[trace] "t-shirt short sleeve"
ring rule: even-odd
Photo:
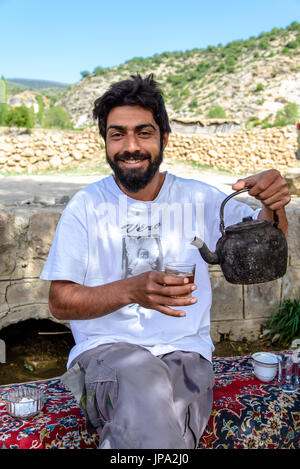
[[[66,207],[58,223],[53,240],[45,265],[41,274],[40,278],[44,280],[66,280],[81,284],[84,284],[88,261],[88,238],[85,219],[85,207],[82,198],[75,196]]]

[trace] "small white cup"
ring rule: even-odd
[[[264,382],[268,382],[272,381],[275,377],[277,373],[278,367],[278,358],[275,354],[267,352],[257,352],[252,355],[253,361],[254,373],[256,377],[260,380]]]

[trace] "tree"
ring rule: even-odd
[[[207,114],[207,117],[212,118],[226,118],[226,112],[222,106],[218,105],[217,105],[213,107],[212,107]]]
[[[43,124],[44,108],[45,107],[43,99],[41,95],[37,95],[36,98],[37,102],[39,107],[37,115],[37,119],[40,125],[42,125]]]
[[[8,109],[5,120],[6,125],[10,127],[25,127],[26,129],[30,129],[34,127],[35,123],[35,116],[34,112],[33,107],[29,108],[23,104],[20,106],[18,106]]]
[[[299,117],[299,109],[297,104],[293,102],[288,102],[284,107],[282,110],[277,111],[275,118],[274,125],[275,126],[283,126],[292,125],[296,122]]]
[[[83,78],[84,78],[90,75],[90,72],[86,70],[82,71],[80,73],[82,77]]]
[[[61,106],[57,105],[58,106],[50,106],[50,108],[45,111],[44,118],[44,127],[49,128],[71,129],[73,127],[72,124],[70,117],[67,111]]]
[[[6,117],[8,108],[7,101],[7,86],[6,81],[3,76],[2,78],[1,76],[0,85],[0,125],[5,125]]]

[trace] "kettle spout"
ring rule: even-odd
[[[196,236],[191,243],[193,245],[197,247],[201,255],[205,262],[209,264],[219,264],[219,259],[217,254],[215,251],[214,253],[210,251],[204,241],[200,239]]]

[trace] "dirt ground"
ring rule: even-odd
[[[66,327],[47,320],[29,320],[18,324],[10,326],[0,331],[0,339],[4,340],[6,344],[6,363],[0,363],[0,385],[27,382],[57,377],[63,374],[66,370],[66,365],[69,352],[74,344],[73,336]],[[272,345],[268,339],[264,338],[251,343],[246,341],[234,342],[227,339],[215,344],[214,356],[234,356],[251,354],[255,352],[265,350],[272,351],[281,350],[281,346],[274,344]]]

